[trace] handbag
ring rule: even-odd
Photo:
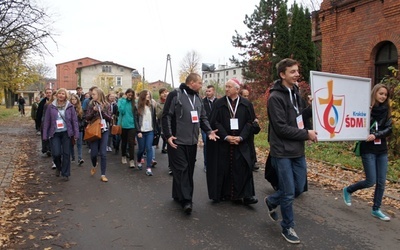
[[[121,135],[122,133],[122,127],[119,125],[112,125],[111,130],[111,134],[114,135]]]
[[[360,149],[361,142],[360,141],[356,141],[356,142],[354,146],[353,152],[355,153],[355,156],[361,156]]]
[[[153,141],[152,146],[155,146],[159,144],[160,136],[160,134],[158,133],[154,133]]]
[[[101,139],[101,121],[100,119],[96,119],[96,120],[88,124],[86,128],[85,129],[84,140],[87,141],[94,141],[100,139]]]
[[[119,125],[115,124],[114,117],[111,122],[111,134],[114,135],[121,135],[122,133],[122,127]]]
[[[353,152],[355,153],[355,156],[361,156],[361,155],[360,149],[361,141],[356,141],[355,145],[354,146]],[[376,121],[371,125],[370,130],[374,127],[377,122]]]

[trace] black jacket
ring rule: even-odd
[[[305,150],[304,142],[308,139],[308,131],[305,129],[298,129],[296,118],[298,115],[291,101],[289,89],[281,84],[281,80],[277,80],[274,84],[273,88],[270,91],[270,95],[268,101],[268,115],[269,119],[268,136],[268,140],[270,144],[270,153],[272,157],[283,158],[295,158],[304,156]],[[298,88],[295,84],[292,91],[292,99],[296,104],[300,114],[302,113],[304,108]]]

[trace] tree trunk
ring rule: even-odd
[[[7,109],[15,107],[14,106],[14,93],[10,90],[6,88],[4,88],[4,90],[5,104]]]

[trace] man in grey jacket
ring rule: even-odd
[[[196,158],[198,138],[200,128],[207,133],[209,139],[214,141],[219,138],[211,128],[207,118],[201,98],[197,95],[202,86],[202,81],[201,76],[195,73],[191,73],[186,79],[185,83],[180,85],[179,89],[170,92],[164,106],[162,118],[162,129],[168,144],[167,149],[169,160],[169,164],[173,174],[173,186],[172,195],[173,199],[179,202],[186,214],[190,214],[192,210],[192,199],[194,186],[193,179],[194,169]]]

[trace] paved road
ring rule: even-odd
[[[394,217],[391,222],[382,222],[370,216],[370,207],[365,201],[355,200],[352,207],[345,206],[340,193],[323,188],[311,183],[308,191],[294,202],[296,230],[301,240],[301,244],[294,246],[286,242],[280,234],[279,223],[270,221],[266,213],[266,208],[262,200],[273,189],[263,178],[263,171],[255,173],[256,194],[260,203],[250,206],[245,206],[224,202],[215,204],[208,200],[205,175],[203,171],[201,149],[199,150],[195,173],[195,185],[193,213],[189,217],[183,213],[180,206],[171,199],[171,187],[172,177],[168,175],[167,164],[167,156],[157,151],[158,166],[153,170],[154,176],[146,176],[144,170],[132,169],[120,163],[120,157],[108,152],[108,183],[101,183],[99,172],[94,177],[90,176],[89,156],[85,147],[84,154],[85,164],[81,167],[73,166],[70,181],[66,182],[54,176],[54,170],[50,169],[51,162],[49,158],[41,158],[36,151],[32,151],[27,164],[34,169],[38,181],[29,186],[34,190],[39,189],[46,194],[34,204],[26,205],[33,210],[29,217],[29,222],[23,224],[20,242],[12,247],[22,249],[53,247],[52,249],[64,248],[83,249],[271,249],[287,249],[295,247],[301,249],[397,249],[400,239],[400,220]],[[37,137],[32,139],[34,147],[40,148]]]

